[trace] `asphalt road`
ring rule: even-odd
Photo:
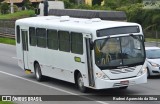
[[[160,102],[156,101],[106,101],[107,97],[108,98],[107,94],[114,95],[160,95],[160,76],[152,77],[148,79],[148,83],[144,84],[137,85],[131,86],[128,89],[124,90],[117,89],[97,90],[89,90],[89,93],[84,94],[79,92],[76,87],[72,84],[67,82],[62,81],[51,78],[43,82],[37,82],[35,79],[34,74],[30,74],[30,75],[25,74],[23,70],[18,67],[16,58],[16,51],[15,46],[0,44],[0,95],[58,95],[67,95],[64,97],[73,97],[74,100],[74,96],[69,96],[72,95],[88,95],[86,96],[80,96],[83,98],[88,101],[64,101],[44,102],[16,102],[14,103],[23,104],[83,104],[118,104],[152,104],[159,104]],[[96,100],[94,101],[89,101],[90,100]],[[105,101],[98,101],[100,100],[104,100]]]

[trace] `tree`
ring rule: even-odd
[[[104,2],[104,6],[108,7],[114,10],[117,8],[120,3],[117,3],[117,0],[105,0]]]
[[[18,10],[18,6],[14,5],[13,6],[14,12],[17,12]]]
[[[119,7],[125,6],[129,6],[133,4],[142,3],[142,0],[104,0],[104,4],[106,7],[110,7],[112,9],[121,8]]]
[[[101,2],[104,0],[93,0],[92,3],[92,5],[101,5]]]
[[[6,14],[9,13],[9,9],[10,9],[8,4],[4,2],[4,3],[1,4],[0,9],[2,14]]]
[[[31,4],[30,0],[23,0],[23,9],[31,9],[32,7],[32,2]]]
[[[70,3],[74,3],[75,5],[76,1],[77,0],[69,0]]]
[[[74,3],[69,1],[70,0],[61,0],[64,2],[65,8],[72,8],[74,5]]]

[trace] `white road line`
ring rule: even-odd
[[[2,43],[0,43],[0,45],[7,46],[11,46],[15,47],[15,45],[8,44]]]
[[[12,58],[17,60],[19,58],[15,57],[12,57]]]
[[[48,85],[35,81],[24,78],[13,74],[2,71],[0,71],[0,73],[8,75],[14,77],[25,80],[26,81],[27,81],[37,84],[47,87],[53,89],[63,92],[73,95],[78,95],[78,94],[68,91],[55,87]],[[101,104],[110,104],[102,101],[94,101],[96,100],[88,97],[86,97],[80,96],[89,100],[91,100]]]

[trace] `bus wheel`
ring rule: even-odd
[[[127,86],[122,86],[124,87],[119,87],[119,89],[127,89],[129,87]]]
[[[35,65],[35,74],[37,81],[42,81],[44,76],[42,75],[41,70],[41,69],[38,63],[36,64]]]
[[[79,73],[78,72],[77,79],[77,85],[79,90],[84,93],[88,90],[87,89],[84,85],[84,82],[81,74]]]

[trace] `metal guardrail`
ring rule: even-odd
[[[0,37],[11,38],[11,39],[15,39],[15,35],[7,34],[0,33]]]
[[[0,19],[0,37],[5,37],[13,39],[15,39],[15,20],[5,20],[7,19],[3,20],[5,19]]]
[[[4,27],[0,27],[0,33],[7,34],[8,34],[14,35],[15,34],[15,30],[13,26],[13,28]]]
[[[145,42],[145,46],[147,47],[151,47],[155,46],[156,47],[160,47],[160,42],[156,42],[155,41],[151,42]]]

